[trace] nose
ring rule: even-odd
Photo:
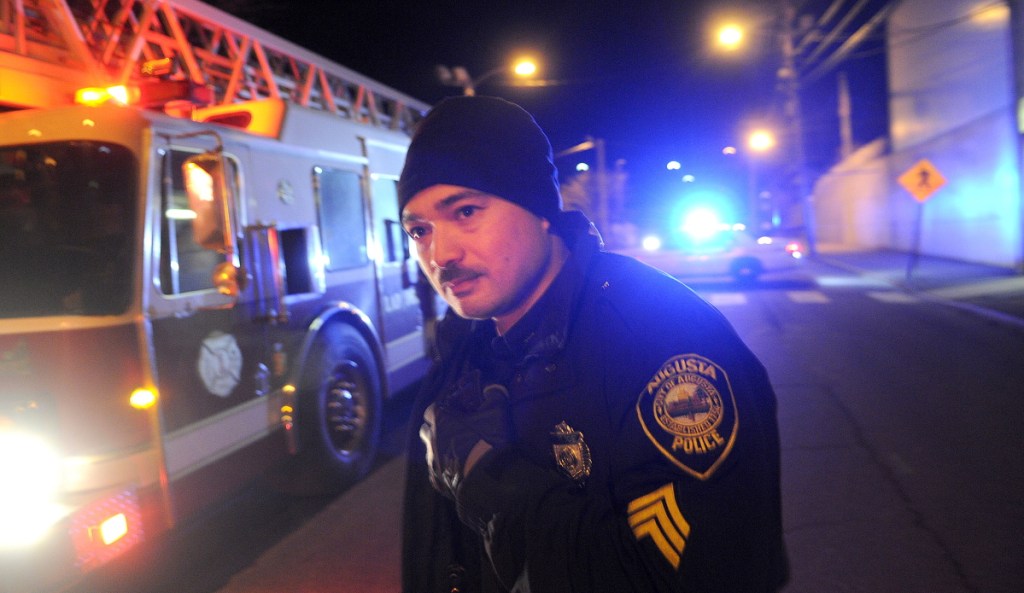
[[[460,262],[464,254],[461,244],[456,234],[451,232],[446,232],[436,227],[431,234],[430,255],[431,265],[436,268],[445,268],[450,267]]]

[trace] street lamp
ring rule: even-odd
[[[485,81],[503,73],[508,73],[521,78],[528,78],[535,75],[538,67],[535,61],[529,58],[522,58],[512,64],[511,68],[507,65],[500,66],[491,70],[476,78],[471,77],[465,67],[461,66],[450,67],[439,64],[436,68],[437,76],[442,83],[449,86],[462,87],[464,96],[475,96],[477,87]]]
[[[515,63],[513,70],[514,74],[521,77],[531,77],[536,74],[538,68],[536,62],[528,58],[524,58]]]
[[[749,149],[755,152],[764,152],[774,147],[776,143],[775,136],[771,131],[763,129],[758,129],[752,131],[749,135],[747,141],[747,145]]]
[[[736,24],[730,23],[722,26],[718,31],[716,37],[718,45],[726,51],[733,51],[737,49],[741,46],[744,36],[744,31],[742,27]]]
[[[749,132],[746,141],[747,150],[745,154],[748,168],[748,201],[750,210],[748,220],[751,228],[760,230],[763,220],[761,216],[761,196],[758,189],[759,181],[759,175],[758,160],[759,156],[769,152],[776,146],[776,136],[770,129],[758,128]]]

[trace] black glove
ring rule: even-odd
[[[508,410],[508,392],[504,386],[497,384],[480,387],[479,372],[472,372],[459,383],[454,393],[430,405],[424,413],[424,420],[419,434],[426,447],[426,460],[432,485],[439,492],[454,500],[458,487],[480,457],[490,449],[507,445],[511,439]]]

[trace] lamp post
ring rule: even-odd
[[[748,169],[748,193],[749,213],[748,220],[751,229],[760,232],[762,221],[760,192],[758,188],[758,181],[759,175],[758,160],[760,156],[772,150],[776,145],[776,137],[772,131],[765,129],[754,129],[747,135],[745,153]]]
[[[475,78],[471,77],[465,67],[461,66],[450,67],[443,65],[437,65],[436,70],[439,79],[444,85],[461,87],[465,96],[476,96],[476,89],[484,82],[503,73],[510,73],[515,76],[523,78],[533,77],[537,70],[536,62],[528,58],[523,58],[512,64],[511,68],[507,65],[496,67]]]
[[[794,42],[794,30],[793,25],[797,14],[790,0],[783,0],[782,7],[783,12],[782,37],[781,41],[783,62],[777,76],[785,96],[784,114],[787,119],[793,150],[793,163],[796,187],[801,208],[809,255],[816,256],[816,234],[813,207],[813,198],[807,177],[803,131],[802,112],[800,96],[800,82],[796,65],[796,52]]]

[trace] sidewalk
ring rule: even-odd
[[[999,321],[1024,327],[1024,276],[1009,268],[984,265],[932,256],[912,254],[893,250],[881,249],[861,250],[823,244],[818,249],[816,260],[848,271],[881,279],[895,287],[921,297],[947,303]]]

